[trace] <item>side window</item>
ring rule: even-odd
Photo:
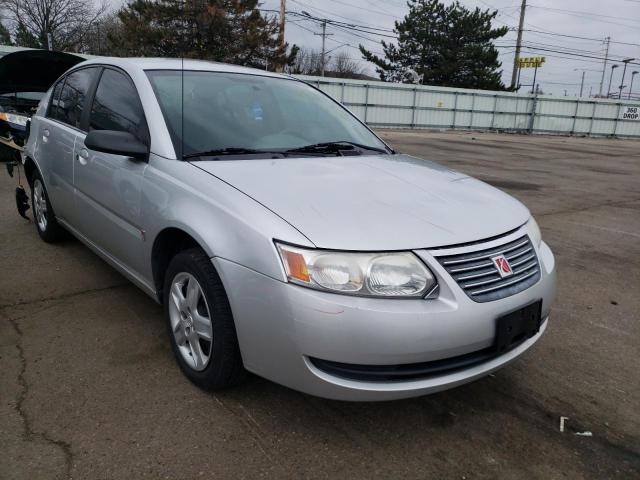
[[[56,106],[56,97],[54,96],[54,107],[51,117],[76,128],[80,128],[82,113],[85,105],[86,96],[96,70],[95,68],[85,68],[67,75]]]
[[[102,75],[96,91],[90,114],[89,130],[112,130],[128,132],[144,141],[147,137],[146,125],[142,106],[135,88],[129,78],[120,72],[110,69],[105,69]]]
[[[59,106],[60,96],[64,83],[65,79],[63,77],[56,85],[52,93],[52,97],[50,106],[49,111],[47,117],[56,119],[59,118]]]

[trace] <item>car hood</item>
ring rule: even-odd
[[[451,245],[484,239],[507,232],[525,223],[530,215],[526,207],[510,196],[482,182],[448,169],[436,163],[404,155],[390,155],[213,161],[197,161],[195,165],[228,183],[256,200],[291,224],[320,248],[354,250],[389,250],[412,249]]]
[[[82,56],[45,50],[25,50],[8,54],[0,58],[0,94],[19,92],[46,92],[57,79],[67,70],[73,66],[85,60]]]

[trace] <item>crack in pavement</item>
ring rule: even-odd
[[[55,446],[61,450],[65,459],[65,468],[66,478],[72,479],[73,454],[70,443],[62,440],[56,440],[44,432],[36,432],[28,416],[24,407],[24,403],[30,389],[25,377],[26,369],[26,359],[21,341],[23,337],[23,333],[18,324],[14,319],[7,319],[18,335],[18,340],[15,345],[17,350],[20,363],[20,370],[18,374],[18,382],[21,388],[20,392],[16,400],[15,409],[22,420],[24,428],[23,436],[26,441],[30,442],[36,439],[40,439],[50,444]]]
[[[267,447],[264,442],[264,435],[259,425],[244,406],[239,401],[233,401],[241,411],[241,413],[234,410],[217,395],[213,394],[213,398],[218,405],[238,419],[253,440],[256,445],[270,462],[275,465],[274,459],[268,452]]]
[[[125,282],[124,283],[112,285],[105,287],[95,288],[60,294],[55,296],[47,297],[32,300],[13,302],[15,303],[0,304],[0,311],[10,308],[40,303],[48,301],[63,300],[85,294],[116,289],[133,285],[131,282]]]

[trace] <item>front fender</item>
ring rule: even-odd
[[[161,231],[169,227],[179,228],[193,237],[211,258],[218,257],[231,261],[278,280],[285,281],[285,275],[273,242],[275,238],[303,246],[314,247],[313,243],[292,226],[262,205],[227,183],[187,162],[166,159],[152,154],[146,171],[142,192],[142,209],[145,226],[147,264],[149,269],[145,274],[152,279],[151,254],[154,240]]]

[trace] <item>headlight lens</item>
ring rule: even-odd
[[[27,120],[30,118],[25,116],[8,113],[2,112],[0,112],[0,120],[4,120],[5,121],[23,126],[26,126]]]
[[[436,286],[436,281],[430,270],[411,252],[385,253],[353,253],[308,249],[276,243],[287,277],[290,282],[316,289],[361,296],[392,297],[422,297]]]
[[[542,240],[541,233],[540,229],[537,223],[532,216],[529,220],[527,225],[530,238],[536,247],[539,247]]]

